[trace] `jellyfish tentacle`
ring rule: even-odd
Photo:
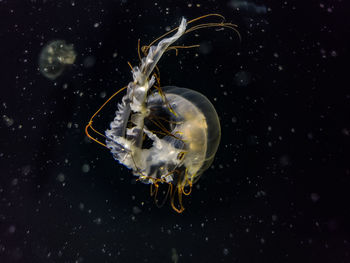
[[[228,28],[234,30],[235,32],[238,36],[240,41],[242,40],[241,36],[239,32],[236,28],[237,28],[237,25],[230,23],[204,23],[206,24],[202,24],[194,26],[186,30],[185,34],[190,33],[190,32],[205,28],[219,27],[224,28]]]
[[[93,132],[94,130],[94,132],[102,137],[106,138],[107,137],[103,134],[99,132],[94,128],[93,127],[91,123],[90,128]]]
[[[192,186],[194,185],[190,184],[189,187],[189,191],[186,192],[185,189],[186,186],[182,186],[182,189],[181,190],[184,195],[189,196],[192,192]]]
[[[171,206],[177,213],[182,213],[185,209],[182,202],[182,192],[179,186],[172,188],[171,199],[170,198]],[[175,206],[175,197],[177,191],[178,204],[179,208]]]
[[[128,61],[127,63],[131,69],[133,72],[134,70],[134,69],[131,63]]]
[[[192,190],[193,183],[192,182],[193,175],[192,174],[191,179],[189,179],[188,168],[186,168],[185,172],[185,176],[184,183],[182,185],[181,190],[183,194],[187,196],[191,194]],[[188,193],[187,191],[186,193],[185,188],[188,183],[189,189]]]
[[[158,188],[160,186],[156,183],[152,183],[154,184],[150,184],[150,195],[155,197],[155,199],[158,192]],[[153,191],[153,186],[155,187]]]
[[[139,60],[140,60],[141,63],[142,59],[140,51],[140,39],[138,39],[137,51]]]
[[[154,193],[154,201],[157,207],[159,208],[163,207],[167,200],[170,193],[171,183],[168,183],[168,188],[166,193],[161,203],[159,203],[158,199],[159,187],[161,187],[157,184],[156,183],[157,192]],[[153,196],[152,193],[151,196]]]
[[[91,136],[89,133],[88,129],[91,128],[92,128],[92,122],[89,122],[87,126],[86,124],[85,131],[85,133],[88,137],[89,138],[102,146],[108,148],[105,144],[101,142],[97,139]]]
[[[175,27],[159,37],[154,40],[147,46],[143,46],[141,49],[144,54],[147,55],[147,53],[150,47],[156,43],[158,41],[162,39],[173,32],[179,29],[179,27]],[[210,14],[209,14],[201,16],[197,18],[191,20],[187,22],[187,26],[188,25],[197,21],[204,19],[208,17],[218,17],[225,21],[225,19],[222,15],[214,13]]]
[[[170,136],[178,140],[182,141],[184,140],[176,136],[167,130],[163,125],[158,122],[157,122],[154,120],[150,119],[151,122],[163,131],[163,133],[159,131],[157,131],[157,133]]]
[[[196,45],[182,46],[171,46],[165,51],[167,52],[171,50],[175,50],[176,54],[177,57],[178,53],[178,49],[189,49],[199,47],[201,46],[198,44],[194,44]]]
[[[185,34],[189,33],[196,30],[204,28],[217,27],[224,27],[233,29],[238,35],[241,41],[241,37],[237,29],[236,30],[237,25],[236,24],[228,23],[224,23],[225,19],[225,17],[219,14],[214,13],[212,14],[207,14],[191,20],[187,22],[187,26],[197,21],[210,17],[217,17],[222,19],[222,21],[220,22],[205,23],[197,25],[194,26],[187,29],[184,33]],[[141,47],[141,51],[146,55],[148,54],[148,51],[151,47],[153,45],[158,41],[159,41],[168,35],[175,31],[179,29],[179,27],[175,27],[175,28],[169,31],[152,41],[149,45]]]
[[[89,128],[94,132],[104,137],[105,137],[103,134],[94,129],[92,125],[93,121],[93,120],[96,116],[111,100],[118,94],[127,88],[127,86],[124,87],[120,89],[107,99],[97,111],[93,114],[85,128],[85,134],[91,139],[101,145],[107,148],[106,144],[103,143],[99,141],[90,135],[88,130]]]
[[[168,123],[175,124],[181,124],[184,122],[182,121],[177,121],[169,120],[165,118],[160,116],[156,116],[157,119],[159,119]],[[177,133],[179,132],[175,132],[175,134]]]
[[[175,116],[177,116],[176,112],[173,109],[167,99],[163,91],[160,87],[154,86],[157,90],[160,96],[165,103],[169,111]]]

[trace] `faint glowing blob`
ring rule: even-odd
[[[76,58],[76,53],[74,49],[73,44],[68,44],[63,40],[56,40],[50,42],[46,45],[44,47],[41,52],[39,56],[39,67],[40,71],[43,75],[49,79],[53,80],[62,74],[67,66],[73,64]]]
[[[90,167],[89,164],[85,164],[82,166],[82,170],[84,173],[88,173],[90,171]]]
[[[11,118],[5,115],[1,116],[3,117],[3,120],[6,126],[9,127],[13,125],[14,124],[14,120]]]
[[[60,182],[64,182],[65,180],[65,175],[61,173],[57,176],[57,180]]]
[[[250,1],[232,0],[227,4],[231,7],[237,10],[242,11],[249,13],[262,14],[266,14],[267,12],[267,7],[264,5],[258,5]]]
[[[92,56],[89,56],[85,58],[83,62],[83,66],[86,68],[90,68],[94,66],[96,61],[96,58]]]
[[[252,77],[251,73],[250,73],[246,71],[240,71],[236,73],[234,79],[236,85],[239,86],[244,87],[250,84]]]

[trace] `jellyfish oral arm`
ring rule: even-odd
[[[154,75],[149,79],[151,74],[161,57],[168,48],[185,33],[187,23],[185,18],[182,18],[180,25],[177,31],[173,36],[163,39],[155,46],[151,46],[146,57],[142,58],[140,67],[136,66],[132,68],[133,82],[130,82],[127,89],[127,94],[123,97],[122,102],[118,107],[114,121],[110,124],[110,129],[105,132],[107,139],[106,143],[107,147],[111,149],[114,158],[141,176],[149,176],[150,172],[147,167],[150,167],[149,162],[150,159],[154,159],[157,154],[157,159],[161,162],[161,156],[166,156],[171,151],[175,157],[181,152],[164,141],[160,140],[155,136],[151,136],[152,132],[148,131],[144,124],[144,119],[149,115],[149,111],[146,106],[147,97],[149,90],[153,85],[155,81]],[[141,149],[143,134],[148,134],[154,145],[155,151],[151,149]],[[132,115],[131,121],[133,128],[127,128],[127,124],[129,120],[129,115]],[[172,180],[168,175],[166,181]],[[174,158],[175,162],[174,165],[178,164],[176,158]]]
[[[147,80],[157,64],[161,57],[168,48],[171,45],[176,41],[185,33],[186,29],[187,23],[185,18],[182,18],[181,22],[177,31],[176,34],[171,37],[167,38],[165,38],[159,42],[157,46],[151,46],[148,52],[147,56],[142,59],[140,69],[136,68],[140,72],[133,72],[134,77],[134,81],[136,81],[140,84],[143,85],[143,83]]]
[[[160,41],[157,46],[151,46],[146,57],[142,58],[140,67],[134,67],[132,71],[133,75],[133,82],[129,83],[129,87],[132,91],[132,103],[130,104],[131,108],[134,112],[140,112],[143,114],[147,114],[144,106],[149,89],[154,84],[155,80],[153,75],[149,81],[150,75],[156,66],[161,57],[168,48],[171,45],[181,37],[185,32],[187,23],[185,18],[182,18],[180,25],[176,33],[172,37],[166,38]]]

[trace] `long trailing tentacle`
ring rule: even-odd
[[[89,134],[89,128],[94,132],[99,135],[103,137],[105,137],[103,134],[94,129],[92,125],[93,121],[93,120],[96,116],[111,100],[118,94],[127,88],[127,86],[121,88],[105,101],[99,109],[93,114],[85,128],[85,133],[90,139],[103,146],[107,148],[107,146],[103,143]]]
[[[191,20],[187,22],[187,25],[189,25],[200,20],[210,17],[216,17],[221,19],[221,21],[219,22],[205,23],[197,25],[194,26],[187,29],[184,33],[185,34],[186,34],[199,29],[206,28],[216,27],[229,28],[235,31],[237,34],[241,42],[241,36],[239,32],[236,28],[238,27],[236,24],[224,22],[225,21],[225,17],[219,14],[213,13],[211,14],[207,14]],[[141,51],[142,51],[144,55],[147,55],[148,51],[152,45],[159,41],[165,37],[178,29],[180,27],[175,27],[159,37],[152,41],[149,45],[141,47]],[[195,45],[191,46],[184,46],[184,48],[191,48],[197,46]]]
[[[235,24],[225,22],[225,17],[219,14],[214,13],[212,14],[208,14],[191,20],[186,23],[189,25],[200,20],[211,17],[219,18],[222,21],[218,22],[204,23],[192,26],[193,27],[188,28],[184,31],[183,35],[200,29],[207,28],[228,28],[233,30],[238,36],[241,42],[241,35],[237,29],[237,25]],[[177,27],[167,32],[161,36],[152,41],[149,45],[141,47],[141,50],[145,57],[147,56],[150,49],[156,42],[160,41],[173,32],[179,29],[179,27]],[[199,47],[201,45],[195,44],[197,45],[181,46],[169,46],[164,52],[171,51],[169,50],[174,50],[177,57],[179,49],[187,49]],[[166,97],[162,94],[160,86],[156,87],[161,96],[163,100],[166,104],[170,112],[176,116],[176,114],[166,100]],[[138,53],[141,61],[140,51],[140,39],[138,42]],[[156,73],[158,83],[160,82],[159,71],[158,67],[157,70],[157,75]]]
[[[198,44],[194,45],[188,46],[171,46],[165,51],[175,50],[176,54],[175,52],[176,56],[178,55],[178,50],[181,49],[189,49],[197,47],[200,47],[200,45]]]

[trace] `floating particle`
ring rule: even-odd
[[[142,211],[138,206],[134,206],[132,209],[132,210],[134,214],[138,214],[142,212]]]
[[[320,198],[319,194],[315,193],[311,193],[310,196],[310,197],[313,202],[317,202]]]
[[[177,263],[179,260],[179,256],[176,249],[174,248],[172,248],[171,251],[171,259],[173,263]]]
[[[11,234],[15,233],[16,229],[17,228],[13,225],[12,225],[8,228],[8,232]]]
[[[238,87],[239,86],[247,86],[251,81],[252,77],[251,73],[244,71],[240,71],[235,74],[234,80]]]
[[[93,56],[90,56],[86,57],[83,61],[83,66],[86,68],[90,68],[94,66],[96,61],[96,58]]]
[[[61,173],[57,176],[57,180],[60,182],[64,182],[65,180],[65,175]]]
[[[3,120],[6,126],[9,127],[13,125],[14,124],[14,120],[11,118],[5,115],[1,116],[3,117]]]
[[[84,173],[88,173],[90,171],[90,167],[89,164],[85,164],[82,166],[82,170]]]

